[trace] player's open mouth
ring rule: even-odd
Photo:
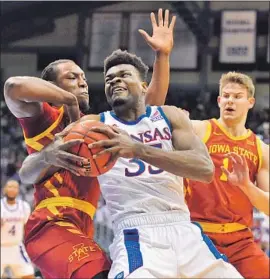
[[[235,110],[231,108],[226,108],[225,111],[230,112],[234,112]]]
[[[126,88],[118,86],[117,87],[113,87],[111,92],[113,93],[111,94],[120,93],[126,90]]]

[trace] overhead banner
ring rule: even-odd
[[[240,11],[222,11],[221,30],[220,48],[219,59],[219,63],[255,63],[256,59],[256,25],[257,11]]]

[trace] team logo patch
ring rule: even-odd
[[[84,242],[79,244],[73,246],[73,251],[69,256],[68,258],[70,263],[71,262],[75,259],[78,261],[82,261],[81,260],[86,258],[89,257],[91,252],[94,252],[98,250],[99,249],[98,245],[97,247],[91,246],[85,246]]]
[[[123,279],[124,277],[124,272],[123,271],[119,273],[115,276],[115,278],[113,279]]]
[[[255,142],[248,140],[247,139],[247,144],[250,145],[255,146]]]
[[[150,118],[152,122],[154,122],[164,119],[162,116],[163,115],[159,115],[161,114],[157,111],[150,117],[152,118]]]

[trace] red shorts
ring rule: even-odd
[[[253,278],[255,279],[270,278],[269,269],[269,257],[262,251],[258,245],[254,240],[253,235],[251,231],[247,229],[247,230],[224,234],[220,233],[206,233],[211,239],[219,251],[224,254],[228,257],[229,261],[241,274],[245,279]]]
[[[91,278],[103,271],[108,271],[110,267],[110,263],[106,255],[96,243],[91,239],[82,234],[78,233],[78,229],[53,224],[53,225],[43,227],[34,237],[32,237],[28,242],[26,238],[26,250],[33,263],[38,267],[45,278],[58,278],[67,279],[71,278],[73,273],[87,263],[89,270],[87,270],[87,278]]]

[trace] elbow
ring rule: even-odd
[[[29,181],[29,173],[27,176],[27,174],[24,170],[23,168],[20,168],[19,172],[19,176],[22,183],[27,184],[32,184],[32,181]],[[35,183],[34,181],[33,183]]]
[[[22,168],[21,167],[18,173],[20,178],[20,179],[22,183],[28,184],[28,182],[26,178],[25,174]]]
[[[18,88],[23,85],[22,78],[17,76],[15,77],[11,77],[7,79],[4,85],[4,93],[5,97],[12,97],[13,93],[15,92],[14,89]]]
[[[203,171],[202,174],[201,181],[205,183],[211,183],[214,177],[215,170],[215,166],[214,166],[213,162],[210,157],[207,156],[207,158],[204,158],[203,169],[202,167]]]

